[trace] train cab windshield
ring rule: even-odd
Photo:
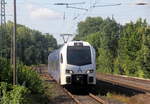
[[[78,65],[79,66],[84,65],[91,64],[91,51],[89,46],[68,46],[67,49],[67,63],[73,65]]]

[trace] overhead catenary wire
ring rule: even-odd
[[[101,7],[112,6],[117,6],[122,5],[122,3],[118,3],[116,4],[112,4],[100,5],[93,5],[93,8],[97,7]]]
[[[96,5],[98,4],[97,0],[93,0],[95,1],[91,4],[91,0],[90,2],[90,6],[87,10],[87,13],[83,13],[82,15],[86,15],[88,12],[92,12],[92,8],[93,9],[97,7],[102,7],[113,6],[117,6],[121,5],[121,3],[113,4],[100,5]],[[77,16],[73,18],[73,20],[77,19],[79,16],[82,16],[80,15]]]
[[[91,5],[88,7],[88,9],[86,9],[84,13],[80,13],[80,15],[78,12],[77,16],[73,17],[73,18],[72,21],[73,19],[72,24],[75,24],[80,21],[83,17],[87,16],[87,13],[88,15],[90,8],[91,10],[91,6],[92,5],[94,4],[89,4]],[[68,30],[69,32],[69,29],[73,28],[73,25],[69,27]],[[95,3],[95,2],[94,1],[94,3]]]
[[[54,5],[74,5],[85,4],[85,2],[80,2],[76,3],[54,3]]]
[[[85,8],[75,7],[71,6],[67,6],[67,8],[71,8],[76,9],[88,11],[89,10]]]
[[[88,9],[86,9],[86,12],[82,13],[79,14],[79,13],[75,17],[74,16],[72,20],[77,22],[81,20],[81,18],[83,18],[92,12],[92,10],[97,7],[107,7],[107,6],[120,6],[120,5],[123,5],[122,3],[116,3],[116,4],[105,4],[105,5],[98,5],[98,3],[97,0],[94,0],[94,2],[93,3],[90,1],[90,7]],[[125,5],[125,4],[124,5]]]
[[[77,3],[54,3],[54,5],[62,6],[66,6],[66,8],[69,8],[82,10],[88,11],[88,9],[79,7],[72,6],[72,5],[76,5],[85,4],[85,2],[81,2]],[[70,5],[71,5],[71,6],[70,7]]]
[[[81,5],[81,4],[85,4],[85,2],[79,2],[79,3],[54,3],[54,5],[59,5],[59,6],[66,6],[67,9],[71,8],[76,10],[84,10],[84,11],[88,11],[88,9],[85,8],[83,8],[80,6],[81,7],[73,6],[73,5]],[[64,13],[63,21],[68,32],[69,32],[70,29],[73,28],[73,26],[69,26],[70,25],[72,24],[72,22],[75,22],[71,20],[70,21],[66,20],[67,18],[66,18],[66,13]],[[66,32],[65,34],[62,35],[60,35],[63,36],[64,43],[67,42],[65,41],[65,36],[67,41],[69,40],[69,36],[67,35],[66,34],[70,34]],[[69,27],[67,28],[67,27]],[[69,18],[68,18],[69,19]],[[66,22],[67,22],[67,23]],[[64,25],[63,25],[64,26]],[[67,26],[68,25],[68,26]],[[67,37],[66,37],[67,36]]]

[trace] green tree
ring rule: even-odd
[[[78,27],[77,32],[78,32],[75,38],[75,40],[81,40],[81,38],[96,32],[100,31],[101,27],[102,22],[103,24],[103,19],[100,17],[88,17],[85,21],[81,21],[78,25]]]
[[[17,54],[17,59],[21,61],[25,64],[27,65],[36,64],[46,64],[47,62],[47,58],[49,53],[53,50],[57,48],[57,42],[55,38],[51,35],[47,33],[48,34],[43,34],[40,32],[36,30],[33,30],[23,25],[17,24],[17,34],[16,38],[17,48],[16,52]],[[4,44],[5,45],[0,44],[1,48],[0,53],[3,53],[5,57],[9,59],[10,58],[11,48],[11,41],[13,30],[13,23],[10,21],[8,21],[6,25],[5,36],[5,38],[1,39],[2,41],[0,42]],[[1,34],[3,31],[5,30],[0,30]]]
[[[109,18],[103,19],[99,17],[89,17],[84,21],[83,21],[78,24],[77,35],[74,39],[88,41],[89,43],[93,45],[96,50],[97,58],[97,65],[98,71],[106,73],[122,74],[132,76],[136,76],[141,77],[150,78],[150,31],[150,27],[147,23],[146,20],[138,19],[135,23],[131,22],[124,25],[121,25],[116,22],[113,18],[111,19]]]
[[[114,69],[120,71],[116,73],[120,73],[133,76],[138,76],[143,77],[143,73],[144,69],[141,66],[140,61],[143,60],[141,56],[143,56],[143,48],[142,50],[143,45],[142,45],[144,40],[143,36],[145,36],[145,30],[147,26],[147,24],[145,20],[143,22],[140,18],[136,23],[131,22],[131,23],[126,24],[123,28],[122,34],[119,41],[118,56],[117,62],[115,68],[117,69]],[[146,54],[148,52],[147,50]]]
[[[118,42],[119,38],[118,38],[120,34],[119,33],[121,26],[119,24],[115,23],[117,22],[113,19],[108,18],[104,20],[99,23],[96,24],[100,24],[99,27],[99,31],[98,29],[94,31],[93,32],[92,34],[82,37],[81,40],[83,40],[87,41],[93,45],[96,50],[97,56],[97,65],[98,69],[102,71],[103,72],[108,72],[113,73],[114,71],[114,63],[115,59],[117,56]],[[95,19],[96,18],[93,18],[93,22]],[[97,26],[95,27],[96,29],[97,27]],[[87,29],[89,30],[90,29],[86,28]],[[91,17],[90,19],[92,19]],[[87,22],[86,20],[85,22]],[[98,22],[97,20],[96,22]],[[94,24],[93,27],[94,28]],[[85,28],[84,26],[83,28]]]

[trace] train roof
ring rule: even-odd
[[[82,44],[83,46],[87,46],[91,45],[87,42],[83,41],[72,41],[68,42],[64,45],[70,46],[74,46],[76,44],[80,44],[78,45]]]

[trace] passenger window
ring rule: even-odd
[[[63,57],[61,53],[61,63],[63,63]]]

